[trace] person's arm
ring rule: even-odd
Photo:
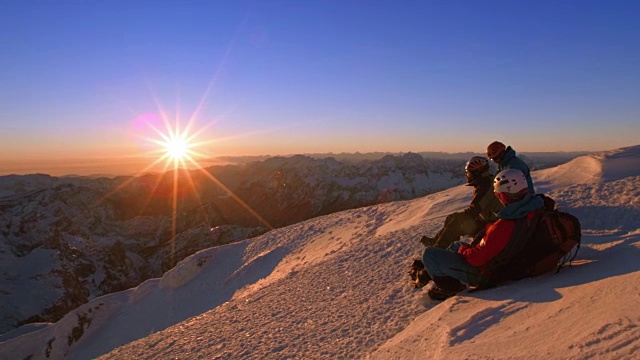
[[[506,220],[500,219],[489,227],[486,234],[477,246],[461,245],[458,249],[458,253],[463,256],[470,265],[478,267],[483,266],[502,251],[509,241],[516,223],[515,221]]]
[[[481,202],[486,194],[490,189],[490,184],[484,182],[474,188],[471,202],[468,208],[463,211],[475,220],[482,211],[482,206]]]

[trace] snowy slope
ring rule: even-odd
[[[640,146],[635,146],[615,150],[595,153],[579,157],[556,167],[539,171],[535,173],[536,187],[536,191],[540,192],[544,192],[550,189],[576,184],[593,184],[614,181],[625,177],[636,176],[640,176]]]
[[[104,359],[160,358],[261,359],[303,358],[441,359],[466,358],[581,358],[631,359],[640,348],[640,185],[640,146],[578,158],[564,165],[534,173],[534,181],[564,209],[578,216],[583,224],[583,244],[574,265],[558,273],[508,284],[498,288],[459,295],[426,309],[422,304],[423,291],[410,288],[406,271],[412,257],[420,257],[422,248],[417,239],[422,232],[434,234],[447,214],[467,206],[471,189],[460,186],[415,200],[396,202],[340,212],[272,231],[253,239],[200,252],[186,259],[160,279],[149,280],[134,289],[98,298],[67,315],[56,324],[43,325],[28,334],[23,327],[0,337],[0,359],[26,358],[83,359],[105,354]]]
[[[243,166],[213,166],[205,173],[196,170],[178,172],[177,209],[173,218],[173,173],[113,178],[59,178],[41,174],[0,176],[0,305],[0,335],[23,324],[37,322],[56,322],[69,312],[97,297],[137,286],[147,279],[159,277],[184,258],[206,248],[250,238],[266,232],[270,226],[282,227],[321,215],[388,201],[414,199],[464,182],[461,160],[424,160],[419,154],[407,154],[358,163],[341,163],[332,158],[314,159],[305,156],[279,157]],[[259,221],[246,210],[244,202],[266,221]]]

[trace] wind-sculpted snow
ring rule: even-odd
[[[616,180],[631,176],[640,176],[640,145],[621,149],[596,153],[589,155],[579,157],[564,164],[553,168],[543,170],[536,172],[536,191],[543,192],[550,188],[575,184],[589,184],[601,182],[607,182]]]
[[[640,176],[640,146],[635,146],[633,147],[624,148],[600,154],[603,159],[603,181],[611,181],[630,176]]]
[[[134,289],[94,299],[57,322],[20,336],[10,333],[0,338],[0,358],[83,359],[102,355],[101,359],[167,358],[188,359],[355,359],[458,359],[470,358],[549,359],[633,359],[640,349],[640,308],[632,305],[640,302],[640,224],[638,194],[640,187],[638,176],[619,171],[620,178],[594,181],[570,180],[571,165],[560,170],[534,173],[534,179],[547,181],[544,192],[554,197],[563,210],[579,216],[583,227],[583,244],[572,266],[565,266],[562,271],[477,292],[464,292],[441,303],[424,303],[424,291],[410,288],[406,271],[412,259],[421,256],[420,234],[434,234],[448,213],[465,208],[470,198],[471,188],[460,186],[412,200],[391,202],[339,212],[280,228],[247,240],[207,250],[188,257],[161,278],[149,280]],[[586,161],[578,160],[573,164],[584,171]],[[602,157],[599,166],[606,169],[609,157]]]

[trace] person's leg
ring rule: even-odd
[[[422,260],[416,260],[412,264],[408,273],[409,273],[415,288],[419,288],[423,287],[428,284],[428,282],[432,280],[424,267]]]
[[[433,280],[435,286],[428,289],[428,296],[433,299],[442,301],[466,289],[466,285],[463,285],[460,281],[455,278],[448,276],[441,277],[435,277]]]
[[[431,247],[436,246],[436,244],[441,237],[443,233],[447,227],[455,217],[457,213],[454,213],[450,214],[446,217],[442,228],[438,231],[434,237],[432,237],[424,235],[420,238],[420,242],[425,246],[427,247]],[[445,247],[447,246],[443,247],[441,248],[447,248]]]
[[[457,212],[451,214],[446,217],[443,227],[438,231],[434,237],[422,236],[419,242],[428,247],[436,247],[446,249],[452,242],[460,240],[461,236],[465,235],[470,236],[474,236],[485,227],[485,222],[479,221],[462,212]]]
[[[464,258],[456,252],[445,249],[432,247],[424,249],[423,258],[423,263],[432,280],[438,277],[451,277],[469,285],[476,286],[480,281],[480,274],[476,268],[468,264]]]
[[[445,249],[452,243],[459,240],[461,236],[465,235],[472,236],[479,231],[480,226],[476,220],[463,212],[457,212],[448,216],[444,226],[437,234],[435,238],[436,240],[434,247]]]

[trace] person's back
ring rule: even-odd
[[[529,168],[525,162],[517,156],[515,150],[510,146],[505,146],[502,142],[496,141],[487,146],[487,157],[497,164],[499,171],[502,171],[510,169],[516,169],[522,172],[527,180],[528,190],[530,194],[535,194],[535,191]]]

